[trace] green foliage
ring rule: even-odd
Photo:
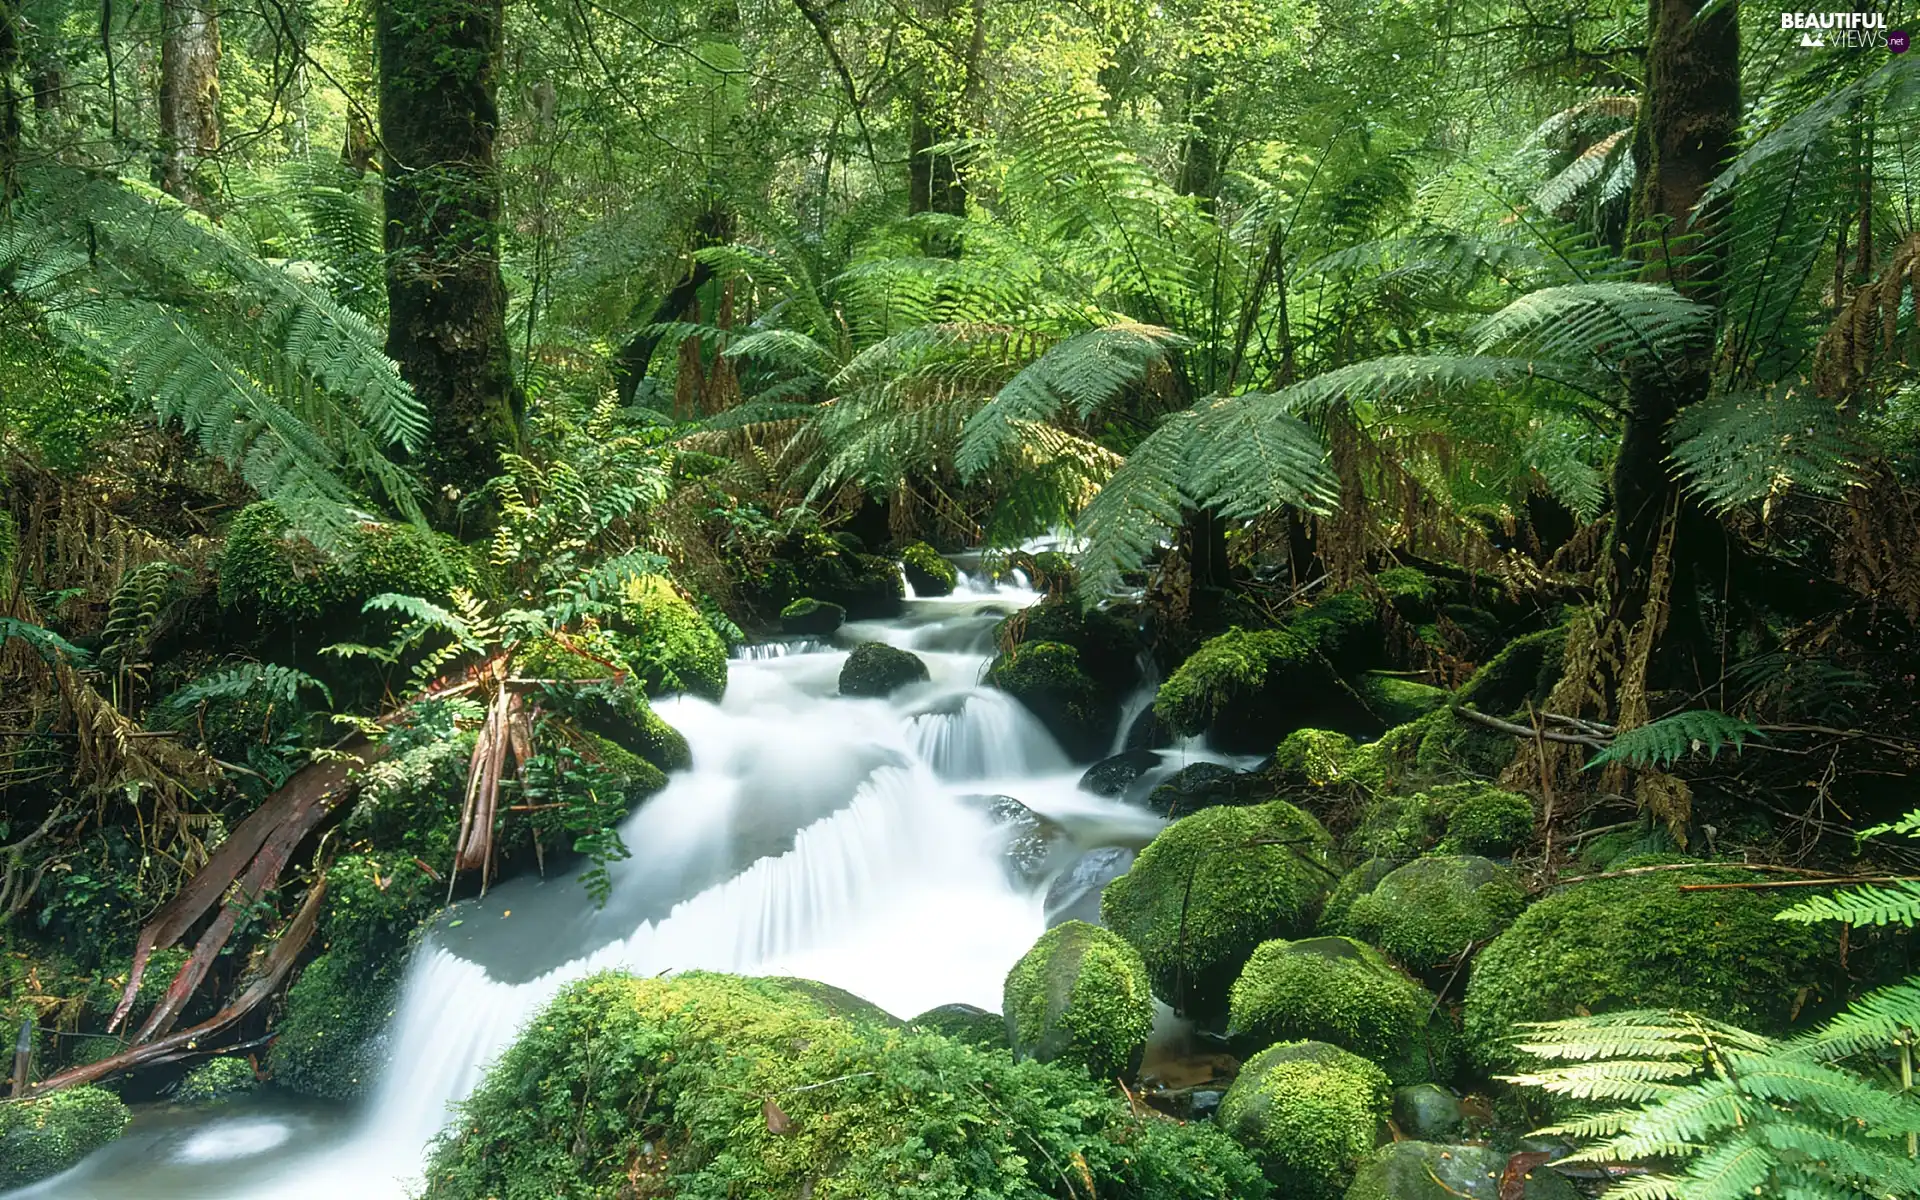
[[[174,1091],[174,1100],[186,1104],[200,1104],[226,1100],[254,1089],[258,1084],[254,1068],[245,1058],[224,1056],[214,1058],[189,1072]]]
[[[1067,644],[1030,640],[995,658],[985,677],[986,684],[1006,692],[1031,710],[1056,738],[1069,755],[1084,760],[1100,757],[1109,746],[1120,713],[1113,693],[1103,688],[1084,667],[1079,649]]]
[[[668,980],[603,974],[571,986],[528,1024],[436,1146],[425,1174],[425,1200],[531,1200],[558,1195],[610,1200],[640,1181],[684,1197],[795,1193],[805,1186],[820,1200],[910,1194],[930,1198],[1063,1198],[1091,1187],[1114,1200],[1233,1200],[1258,1194],[1258,1173],[1226,1138],[1205,1126],[1180,1126],[1132,1109],[1078,1072],[978,1050],[934,1035],[841,1016],[804,986],[691,972]]]
[[[221,605],[244,612],[263,625],[291,625],[325,616],[337,620],[381,594],[394,593],[443,601],[474,583],[473,566],[459,543],[413,525],[362,524],[337,534],[327,550],[300,536],[281,507],[265,501],[247,507],[230,522],[217,565]]]
[[[727,679],[727,652],[725,643],[696,607],[686,600],[668,579],[657,574],[631,577],[622,585],[618,628],[620,647],[645,684],[650,696],[684,691],[717,702],[725,692]]]
[[[101,633],[98,655],[101,667],[115,671],[127,671],[145,659],[148,643],[163,612],[175,597],[177,578],[181,570],[170,562],[156,561],[138,565],[125,573],[109,599],[106,622]]]
[[[1003,1002],[1015,1057],[1083,1065],[1096,1081],[1131,1076],[1153,1027],[1153,1006],[1145,966],[1136,950],[1110,931],[1078,921],[1067,921],[1047,931],[1015,965],[1006,977]]]
[[[72,663],[81,664],[91,661],[91,656],[87,652],[39,624],[13,617],[0,616],[0,646],[11,640],[19,640],[47,663],[52,664],[63,660]]]
[[[883,698],[906,686],[926,681],[930,678],[926,665],[916,654],[877,642],[868,642],[856,647],[849,655],[839,675],[838,686],[841,695]]]
[[[1329,864],[1330,838],[1313,818],[1283,801],[1252,807],[1214,807],[1181,819],[1166,828],[1139,855],[1128,872],[1106,886],[1102,900],[1103,922],[1141,951],[1158,996],[1192,1015],[1224,1012],[1233,980],[1258,945],[1274,936],[1302,936],[1310,932],[1322,899],[1336,878]]]
[[[1450,1025],[1429,991],[1397,971],[1376,949],[1348,938],[1322,937],[1295,941],[1275,940],[1261,943],[1243,969],[1231,990],[1229,1034],[1244,1045],[1263,1047],[1280,1041],[1311,1040],[1338,1046],[1380,1065],[1399,1086],[1452,1076],[1455,1048]]]
[[[1829,498],[1840,496],[1858,477],[1857,463],[1867,452],[1848,410],[1823,401],[1804,387],[1784,386],[1770,391],[1723,394],[1688,406],[1675,424],[1673,459],[1690,486],[1710,510],[1721,511],[1756,501],[1771,501],[1792,491]]]
[[[1896,880],[1884,886],[1869,884],[1843,890],[1830,895],[1812,897],[1780,912],[1777,919],[1805,924],[1827,921],[1843,921],[1855,925],[1883,926],[1895,923],[1910,928],[1920,916],[1920,883],[1910,880]],[[1916,810],[1897,821],[1861,830],[1861,840],[1887,833],[1897,833],[1920,840],[1920,810]]]
[[[1532,800],[1525,796],[1486,785],[1459,784],[1428,790],[1429,798],[1441,797],[1448,810],[1445,836],[1438,848],[1442,853],[1498,856],[1511,854],[1534,834],[1535,824]]]
[[[1340,931],[1379,947],[1401,964],[1417,972],[1433,971],[1470,953],[1473,946],[1495,936],[1518,915],[1526,898],[1510,872],[1482,858],[1470,856],[1423,857],[1387,873],[1372,889],[1350,902]]]
[[[1345,768],[1356,749],[1353,739],[1344,734],[1326,730],[1309,728],[1294,731],[1285,738],[1276,750],[1271,771],[1275,779],[1288,786],[1306,785],[1313,788],[1324,788],[1342,781],[1347,777]]]
[[[63,1171],[90,1153],[121,1135],[131,1118],[127,1107],[113,1093],[91,1085],[65,1089],[40,1099],[0,1105],[0,1186],[14,1189]]]
[[[1687,710],[1617,734],[1611,743],[1587,762],[1588,769],[1617,762],[1637,767],[1666,767],[1691,754],[1704,752],[1709,759],[1716,758],[1721,749],[1731,746],[1736,752],[1742,749],[1748,738],[1765,736],[1750,722],[1711,710]]]
[[[1681,884],[1750,882],[1747,872],[1703,864],[1698,868],[1580,883],[1535,902],[1477,957],[1468,988],[1463,1022],[1472,1047],[1489,1065],[1513,1065],[1512,1039],[1522,1022],[1568,1018],[1581,1010],[1599,1014],[1655,1005],[1713,1012],[1775,1032],[1834,982],[1830,945],[1808,931],[1774,920],[1787,901],[1767,891],[1680,892]]]
[[[1389,1107],[1389,1080],[1375,1064],[1330,1044],[1302,1040],[1272,1046],[1246,1062],[1220,1105],[1217,1122],[1250,1150],[1280,1194],[1305,1200],[1337,1200],[1345,1190],[1360,1162],[1373,1151]]]
[[[302,671],[273,664],[249,664],[198,676],[192,682],[169,694],[160,707],[164,710],[183,714],[199,707],[223,701],[252,700],[291,708],[299,705],[301,694],[307,690],[318,691],[327,703],[332,704],[332,694],[325,684]]]

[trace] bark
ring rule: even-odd
[[[0,0],[0,205],[5,205],[15,195],[19,154],[23,131],[17,78],[21,57],[21,25],[17,0]]]
[[[211,0],[164,0],[162,7],[161,78],[159,102],[161,167],[161,185],[166,192],[202,211],[210,211],[209,201],[193,177],[200,163],[219,149],[220,135],[218,70],[220,53],[220,33],[217,13]]]
[[[498,120],[495,91],[502,49],[503,0],[380,0],[376,12],[380,124],[384,155],[389,323],[387,349],[431,414],[432,430],[420,464],[433,490],[434,519],[445,528],[458,524],[458,503],[497,473],[500,452],[518,445],[524,400],[513,379],[505,319],[506,295],[499,262],[501,191],[494,157]]]
[[[1214,83],[1211,72],[1205,68],[1199,68],[1192,81],[1186,107],[1187,132],[1182,147],[1181,173],[1177,184],[1179,193],[1195,197],[1204,211],[1213,211],[1221,167],[1220,150],[1216,143],[1215,122],[1212,109]]]
[[[957,129],[948,114],[942,113],[930,101],[916,101],[910,117],[909,138],[909,212],[915,214],[929,212],[957,216],[966,214],[967,194],[952,154],[934,152],[933,148],[957,137]]]

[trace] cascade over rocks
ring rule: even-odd
[[[1043,723],[1069,756],[1082,762],[1099,756],[1114,740],[1121,708],[1115,694],[1101,686],[1082,666],[1080,651],[1071,645],[1053,642],[1025,642],[994,659],[984,682],[1016,698]]]
[[[867,642],[857,647],[851,652],[840,673],[838,687],[841,695],[860,697],[885,697],[904,687],[929,680],[930,676],[925,664],[916,654],[878,642]]]
[[[1046,880],[1052,868],[1070,845],[1069,839],[1057,823],[1034,812],[1019,800],[1005,795],[981,795],[962,798],[962,802],[976,807],[998,826],[1006,839],[1004,863],[1010,880],[1021,887],[1035,887]]]
[[[1201,762],[1186,766],[1154,788],[1147,801],[1148,808],[1159,815],[1175,818],[1216,805],[1243,805],[1271,799],[1274,790],[1270,780],[1260,774],[1240,771],[1222,764]]]
[[[1109,883],[1128,872],[1138,853],[1127,847],[1101,847],[1083,853],[1057,875],[1049,887],[1044,902],[1046,924],[1050,928],[1071,919],[1093,924],[1102,924],[1101,909],[1103,892]]]
[[[901,550],[902,569],[916,596],[925,597],[947,596],[953,592],[958,580],[958,571],[931,546],[924,542],[912,542]]]
[[[835,632],[846,621],[846,611],[841,605],[808,597],[802,597],[785,606],[780,613],[782,631],[790,635],[825,637]]]
[[[1095,763],[1084,772],[1078,783],[1080,790],[1104,797],[1118,797],[1128,794],[1141,777],[1159,768],[1163,757],[1151,749],[1129,749]]]

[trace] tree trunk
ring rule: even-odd
[[[209,201],[193,177],[201,161],[219,149],[220,133],[218,69],[220,50],[219,18],[210,0],[164,0],[162,11],[160,118],[161,186],[168,193],[201,211],[210,211]]]
[[[22,129],[19,88],[16,83],[21,56],[19,5],[15,0],[0,0],[0,206],[4,206],[15,194]]]
[[[493,154],[498,121],[495,94],[504,18],[504,0],[381,0],[376,10],[380,124],[384,153],[389,328],[387,349],[430,412],[433,430],[421,464],[432,489],[433,514],[444,528],[458,523],[458,503],[497,472],[500,451],[518,445],[523,401],[512,375],[505,318],[506,295],[499,264],[501,193]]]
[[[1178,191],[1195,198],[1204,211],[1212,212],[1214,206],[1221,167],[1219,148],[1216,143],[1212,106],[1214,82],[1210,69],[1202,67],[1196,70],[1185,105],[1187,132],[1183,141]]]

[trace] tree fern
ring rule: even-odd
[[[275,664],[248,664],[214,672],[200,677],[169,695],[160,706],[162,713],[179,714],[212,702],[251,699],[279,706],[297,706],[302,691],[315,690],[331,705],[333,696],[324,683],[305,672]]]
[[[1729,746],[1738,752],[1749,738],[1762,736],[1758,727],[1747,721],[1716,711],[1703,709],[1686,711],[1617,733],[1609,745],[1587,762],[1588,770],[1616,762],[1640,768],[1664,768],[1691,754],[1704,753],[1710,759]]]
[[[1765,391],[1720,395],[1686,407],[1673,428],[1673,461],[1690,488],[1711,509],[1722,510],[1753,501],[1769,501],[1792,490],[1829,497],[1840,496],[1856,477],[1856,467],[1866,450],[1853,431],[1848,410],[1823,401],[1802,385]]]

